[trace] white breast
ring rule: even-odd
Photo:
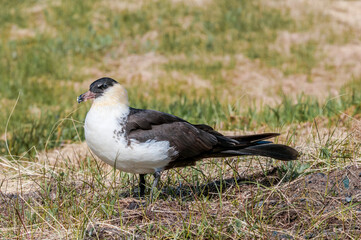
[[[122,105],[110,105],[112,106],[93,107],[90,109],[86,117],[84,126],[86,142],[93,153],[102,160],[108,164],[122,171],[140,174],[153,173],[157,170],[161,170],[171,161],[169,154],[173,152],[168,141],[161,141],[149,140],[143,143],[138,142],[134,140],[128,140],[125,134],[125,129],[120,123],[125,121],[129,113],[129,107]]]

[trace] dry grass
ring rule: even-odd
[[[148,236],[149,238],[168,237],[212,237],[234,239],[241,237],[245,239],[263,238],[278,239],[289,237],[300,239],[307,237],[316,238],[342,238],[350,235],[357,236],[361,233],[358,227],[361,223],[359,206],[360,198],[359,187],[360,161],[357,157],[358,151],[341,161],[336,160],[341,157],[340,153],[358,149],[357,137],[350,132],[356,123],[345,118],[337,127],[328,126],[327,119],[319,119],[316,124],[304,124],[297,127],[292,141],[303,154],[297,164],[307,167],[298,173],[296,180],[290,182],[299,167],[289,167],[283,163],[260,158],[216,160],[207,160],[197,165],[197,170],[179,169],[166,172],[163,176],[157,201],[149,205],[143,205],[146,201],[133,196],[138,181],[132,175],[121,173],[90,156],[85,143],[66,145],[58,149],[40,153],[33,161],[19,160],[14,163],[4,158],[1,159],[3,172],[8,174],[2,176],[1,200],[2,212],[9,217],[13,214],[19,221],[19,227],[7,228],[5,222],[0,223],[2,234],[9,237],[11,233],[28,238],[45,238],[49,239],[68,238],[78,238],[84,234],[84,239],[113,239]],[[21,221],[29,221],[28,213],[35,214],[39,218],[36,225],[22,225]],[[80,206],[80,212],[63,207],[59,208],[54,216],[51,206],[55,207],[69,204]],[[323,156],[320,151],[329,146],[330,156]],[[283,142],[288,139],[283,136],[278,141]],[[16,211],[20,211],[18,217]]]
[[[218,26],[211,21],[219,15],[214,1],[173,1],[169,6],[167,1],[124,1],[118,2],[103,0],[88,4],[84,2],[39,1],[18,11],[25,20],[9,20],[2,30],[0,40],[6,44],[3,66],[9,63],[10,74],[0,79],[20,80],[8,90],[26,85],[25,91],[33,94],[24,100],[23,107],[11,120],[17,123],[6,134],[0,133],[1,139],[12,143],[28,136],[38,136],[38,124],[34,129],[28,119],[19,121],[25,115],[39,120],[46,111],[51,117],[50,130],[45,127],[44,136],[51,138],[36,140],[43,145],[53,147],[40,152],[32,144],[29,151],[36,154],[15,156],[6,151],[5,145],[0,146],[1,152],[7,152],[7,156],[0,156],[0,236],[5,239],[109,239],[135,238],[156,239],[176,238],[225,239],[357,239],[361,237],[360,180],[360,117],[357,103],[344,112],[337,112],[330,116],[317,117],[308,122],[264,122],[244,131],[239,130],[244,118],[265,114],[249,108],[264,109],[266,104],[276,109],[280,103],[285,104],[284,95],[295,100],[300,93],[318,98],[321,108],[326,109],[325,99],[331,95],[338,101],[342,88],[361,77],[361,54],[359,28],[360,3],[356,1],[262,0],[252,11],[270,8],[272,13],[279,11],[281,16],[271,15],[286,25],[290,17],[295,24],[287,28],[281,27],[258,32],[257,26],[247,35],[233,35],[238,24],[232,26],[232,18],[228,19],[229,29],[223,32],[211,31]],[[117,171],[94,157],[89,151],[85,143],[80,143],[81,126],[87,106],[79,109],[75,117],[68,112],[75,110],[75,97],[87,89],[92,80],[104,76],[113,77],[125,84],[136,105],[162,107],[173,112],[180,111],[185,117],[199,121],[214,117],[209,123],[231,135],[259,132],[277,131],[283,134],[275,141],[291,145],[303,153],[299,161],[287,163],[256,157],[205,160],[193,168],[171,170],[162,175],[156,202],[147,205],[147,199],[138,199],[137,176]],[[2,107],[0,113],[8,119],[8,114],[15,102],[12,96],[7,95],[0,100]],[[173,103],[196,99],[207,100],[211,96],[222,104],[202,106],[202,101],[181,105]],[[60,89],[62,93],[37,101],[32,100],[51,89]],[[33,73],[31,68],[20,68],[32,60],[37,69],[49,64],[41,73]],[[167,42],[166,33],[174,37],[175,45],[184,47],[184,52],[167,47],[173,44],[172,39]],[[237,47],[224,50],[217,38]],[[224,119],[218,116],[220,110],[229,107],[229,114]],[[76,30],[62,39],[63,34],[73,30],[67,27],[69,18]],[[204,47],[206,40],[213,39],[213,51]],[[64,129],[60,123],[66,118],[72,126]],[[35,51],[36,47],[49,50],[41,55]],[[190,52],[188,47],[195,45],[197,41],[201,44]],[[62,131],[68,131],[70,137],[63,139]],[[238,115],[243,110],[249,110],[248,115]],[[148,187],[154,178],[147,176]],[[20,57],[22,64],[12,65]],[[23,60],[20,55],[26,50],[27,55]],[[181,30],[188,36],[177,35]],[[256,36],[253,41],[243,40]],[[192,113],[191,108],[201,110]],[[297,102],[306,105],[312,102]],[[126,22],[123,16],[132,20]],[[60,111],[67,114],[58,116]],[[45,62],[40,61],[50,55]],[[54,53],[60,47],[62,51]]]

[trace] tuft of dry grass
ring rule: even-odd
[[[0,237],[6,239],[109,239],[132,238],[161,239],[171,238],[228,239],[360,239],[360,111],[360,70],[359,5],[357,1],[264,0],[250,1],[192,1],[164,0],[115,2],[106,0],[64,1],[7,1],[0,10],[0,66],[1,98],[0,121],[9,123],[8,127],[0,126]],[[138,198],[137,176],[117,171],[94,157],[82,141],[82,122],[89,106],[76,107],[75,97],[84,91],[94,79],[108,75],[120,81],[128,88],[132,106],[157,109],[178,115],[194,123],[207,123],[228,134],[241,134],[272,131],[283,133],[275,141],[293,146],[303,154],[297,162],[281,162],[261,157],[212,159],[200,162],[193,168],[171,170],[163,174],[155,203],[147,204],[148,198]],[[153,178],[147,175],[148,189]]]
[[[163,174],[156,201],[147,205],[146,200],[136,197],[138,179],[134,175],[119,172],[92,157],[84,144],[65,145],[58,149],[38,153],[36,159],[12,159],[1,158],[2,171],[1,208],[0,228],[2,236],[8,239],[17,236],[28,238],[47,238],[51,239],[66,238],[111,239],[145,237],[150,238],[195,238],[247,239],[262,238],[278,239],[283,237],[304,238],[342,238],[346,236],[357,236],[361,233],[357,227],[361,222],[359,214],[360,195],[359,190],[360,160],[357,140],[350,131],[353,123],[346,119],[337,126],[329,126],[326,118],[318,120],[316,124],[305,124],[297,126],[296,134],[291,137],[282,136],[278,142],[292,141],[302,153],[302,157],[295,163],[286,163],[255,157],[247,158],[213,159],[199,162],[196,168],[170,170]],[[16,185],[15,189],[9,188],[11,182]],[[146,181],[150,184],[152,178],[148,176]],[[291,127],[286,132],[292,132]]]

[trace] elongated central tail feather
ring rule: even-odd
[[[288,146],[279,144],[275,144],[269,143],[271,144],[264,144],[247,147],[237,151],[243,155],[256,155],[263,156],[285,161],[296,160],[299,155],[299,153],[294,149]]]
[[[296,160],[299,155],[298,151],[288,146],[280,144],[275,144],[269,141],[263,141],[273,137],[279,136],[279,133],[264,133],[260,134],[241,136],[232,136],[226,137],[236,141],[239,143],[232,146],[228,146],[223,149],[217,153],[212,154],[213,156],[220,157],[234,156],[247,155],[255,155],[269,157],[276,159],[285,161]]]

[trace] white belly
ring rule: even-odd
[[[122,171],[139,174],[152,173],[158,170],[162,170],[171,160],[169,155],[172,151],[168,141],[161,141],[149,140],[143,143],[134,140],[128,141],[125,135],[125,131],[121,126],[120,122],[126,118],[129,113],[129,109],[127,108],[116,107],[115,106],[98,108],[92,107],[88,113],[84,124],[86,142],[93,153],[102,160],[108,164]]]

